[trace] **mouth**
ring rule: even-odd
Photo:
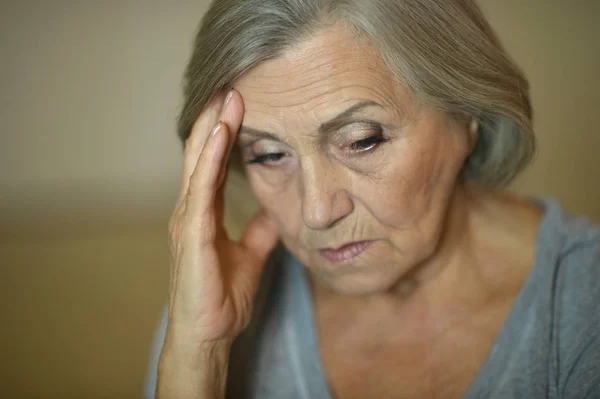
[[[328,248],[318,250],[321,255],[332,263],[347,263],[352,261],[357,257],[373,243],[373,241],[359,241],[346,244],[336,249]]]

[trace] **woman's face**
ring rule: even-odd
[[[445,113],[412,98],[404,87],[396,82],[375,51],[366,44],[359,43],[340,24],[275,59],[261,64],[238,81],[235,86],[245,101],[245,114],[238,142],[246,165],[247,177],[256,198],[276,222],[285,245],[320,281],[339,293],[350,295],[367,295],[387,290],[433,253],[439,241],[447,210],[461,167],[470,148],[467,123],[455,121]]]

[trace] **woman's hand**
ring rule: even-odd
[[[234,339],[245,327],[251,318],[252,306],[266,258],[277,242],[277,235],[274,225],[263,211],[250,222],[240,242],[230,241],[223,225],[223,188],[226,176],[227,159],[233,146],[243,118],[244,106],[240,94],[233,89],[223,104],[223,94],[217,94],[199,117],[186,144],[182,191],[170,222],[170,251],[171,271],[167,331],[159,368],[158,395],[171,398],[186,397],[216,398],[223,394],[230,346]]]

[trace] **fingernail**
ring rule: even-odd
[[[218,134],[222,127],[222,123],[220,120],[214,127],[210,134],[212,136],[214,136]]]
[[[230,90],[226,97],[225,101],[225,105],[229,105],[228,104],[230,101],[233,95],[233,90],[234,89]]]

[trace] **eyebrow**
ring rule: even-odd
[[[318,129],[319,134],[324,134],[331,131],[336,130],[336,128],[340,128],[349,122],[348,120],[357,113],[365,108],[372,107],[374,106],[384,108],[380,103],[370,100],[355,104],[328,121],[320,125]],[[282,140],[275,134],[265,131],[256,129],[242,125],[240,128],[240,134],[246,134],[261,138],[265,138],[278,141]]]

